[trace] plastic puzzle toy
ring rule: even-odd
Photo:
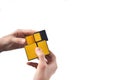
[[[48,40],[47,35],[45,31],[46,30],[41,30],[43,31],[36,32],[32,35],[26,36],[26,40],[27,44],[25,47],[25,50],[27,55],[28,61],[33,59],[37,58],[37,56],[35,52],[35,48],[38,47],[42,50],[45,55],[49,55],[49,51],[47,43]]]

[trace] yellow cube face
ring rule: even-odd
[[[41,41],[42,39],[40,33],[35,33],[34,36],[35,41],[38,42],[36,41]]]
[[[35,52],[35,48],[37,47],[36,43],[33,44],[25,46],[25,50],[27,55],[28,61],[33,59],[37,58],[37,56]]]
[[[49,51],[48,46],[46,41],[48,41],[48,40],[45,30],[44,30],[37,32],[31,35],[26,37],[26,39],[27,45],[24,47],[25,49],[28,60],[28,61],[33,59],[37,58],[37,56],[35,52],[35,48],[38,47],[42,50],[45,55],[49,55],[50,54]]]
[[[48,46],[46,41],[44,40],[45,41],[41,41],[37,43],[38,46],[41,50],[42,48],[43,53],[46,55],[50,54],[49,53],[49,51]]]
[[[26,37],[26,41],[28,45],[31,44],[33,44],[35,41],[33,35],[28,36]]]

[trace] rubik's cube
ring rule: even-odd
[[[42,50],[45,55],[49,55],[49,51],[47,43],[48,40],[47,35],[45,31],[46,30],[41,30],[43,31],[36,32],[32,35],[27,36],[26,39],[27,45],[25,46],[25,50],[27,55],[28,61],[33,59],[37,58],[37,56],[35,52],[35,48],[38,47]]]

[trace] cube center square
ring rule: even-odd
[[[37,58],[36,51],[35,53],[35,48],[38,47],[42,50],[45,55],[49,55],[49,51],[47,43],[48,37],[47,39],[47,35],[45,31],[46,30],[41,30],[43,31],[35,32],[34,34],[27,36],[26,36],[25,40],[26,38],[27,45],[24,47],[25,49],[28,60],[28,61],[33,59]]]

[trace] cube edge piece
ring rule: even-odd
[[[41,30],[43,31],[40,31],[40,33],[42,40],[44,40],[48,41],[48,39],[47,34],[45,30]]]
[[[40,32],[35,32],[33,35],[35,42],[41,41],[42,39],[41,34],[40,36]],[[36,36],[38,33],[39,35],[40,40],[38,40],[37,41]]]
[[[47,41],[44,40],[42,41],[37,42],[37,46],[40,48],[38,44],[40,43],[38,42],[45,42],[47,49],[48,53],[46,54],[44,53],[45,56],[49,55],[50,53],[49,47],[48,46]],[[43,52],[44,52],[44,51],[43,50]]]

